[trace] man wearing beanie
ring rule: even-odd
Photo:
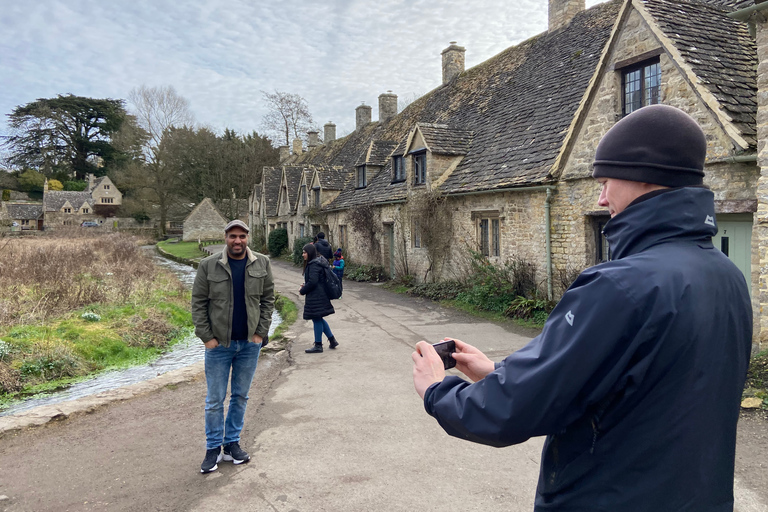
[[[424,400],[425,408],[450,435],[497,447],[519,444],[534,436],[546,435],[535,502],[535,511],[732,511],[736,426],[751,348],[752,312],[747,285],[741,272],[710,241],[717,232],[713,194],[703,183],[706,140],[695,120],[673,106],[653,105],[635,111],[610,128],[597,147],[593,175],[602,186],[598,204],[607,207],[612,218],[604,228],[614,260],[586,269],[564,294],[538,338],[497,364],[472,346],[456,339],[456,365],[474,384],[455,376],[446,377],[441,360],[429,343],[419,342],[413,355],[415,388]]]

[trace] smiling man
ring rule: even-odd
[[[414,354],[414,384],[426,408],[448,434],[474,442],[501,447],[523,442],[531,437],[546,435],[535,502],[535,511],[710,512],[732,511],[736,427],[752,342],[752,310],[745,278],[732,262],[711,244],[716,228],[713,193],[703,185],[706,138],[697,123],[685,113],[670,106],[654,105],[637,110],[610,128],[597,147],[593,174],[602,187],[598,202],[612,214],[604,229],[614,260],[586,269],[565,293],[537,338],[497,364],[471,345],[456,339],[456,365],[474,384],[455,376],[446,377],[442,362],[430,344],[420,341]]]
[[[205,343],[205,371],[207,387],[205,410],[206,454],[201,467],[202,474],[214,471],[221,460],[231,461],[235,464],[247,463],[251,458],[239,445],[249,391],[262,347],[266,342],[274,306],[274,287],[269,257],[248,249],[248,226],[240,220],[234,220],[225,227],[226,248],[222,253],[209,256],[200,262],[193,287],[192,298],[192,314],[197,336]],[[231,396],[225,424],[223,409],[231,372]]]

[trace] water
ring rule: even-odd
[[[28,410],[38,406],[54,404],[96,394],[101,392],[144,381],[203,360],[205,351],[204,346],[196,336],[192,335],[174,345],[168,353],[164,354],[150,363],[125,369],[103,372],[92,378],[72,385],[65,389],[26,399],[12,405],[7,409],[0,411],[0,417]],[[191,288],[196,272],[194,268],[161,257],[152,249],[152,256],[157,264],[170,270],[187,286]],[[273,313],[269,335],[271,336],[282,320],[276,309]],[[267,360],[260,360],[260,364],[268,364]]]

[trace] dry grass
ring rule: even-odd
[[[108,235],[87,233],[79,229],[68,232],[57,232],[51,236],[36,236],[4,239],[0,256],[0,325],[9,326],[44,322],[46,318],[59,316],[89,304],[100,303],[122,304],[150,300],[154,282],[160,272],[140,247],[136,238],[112,234]],[[169,286],[182,287],[177,281],[169,279]]]

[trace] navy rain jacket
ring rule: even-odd
[[[751,348],[752,312],[745,277],[710,241],[716,233],[713,193],[705,188],[679,188],[632,205],[609,221],[604,229],[616,259],[585,270],[563,296],[538,337],[499,364],[495,371],[473,385],[453,375],[427,389],[424,407],[451,436],[498,447],[522,443],[531,437],[546,435],[535,502],[535,511],[692,511],[732,511],[736,426]]]

